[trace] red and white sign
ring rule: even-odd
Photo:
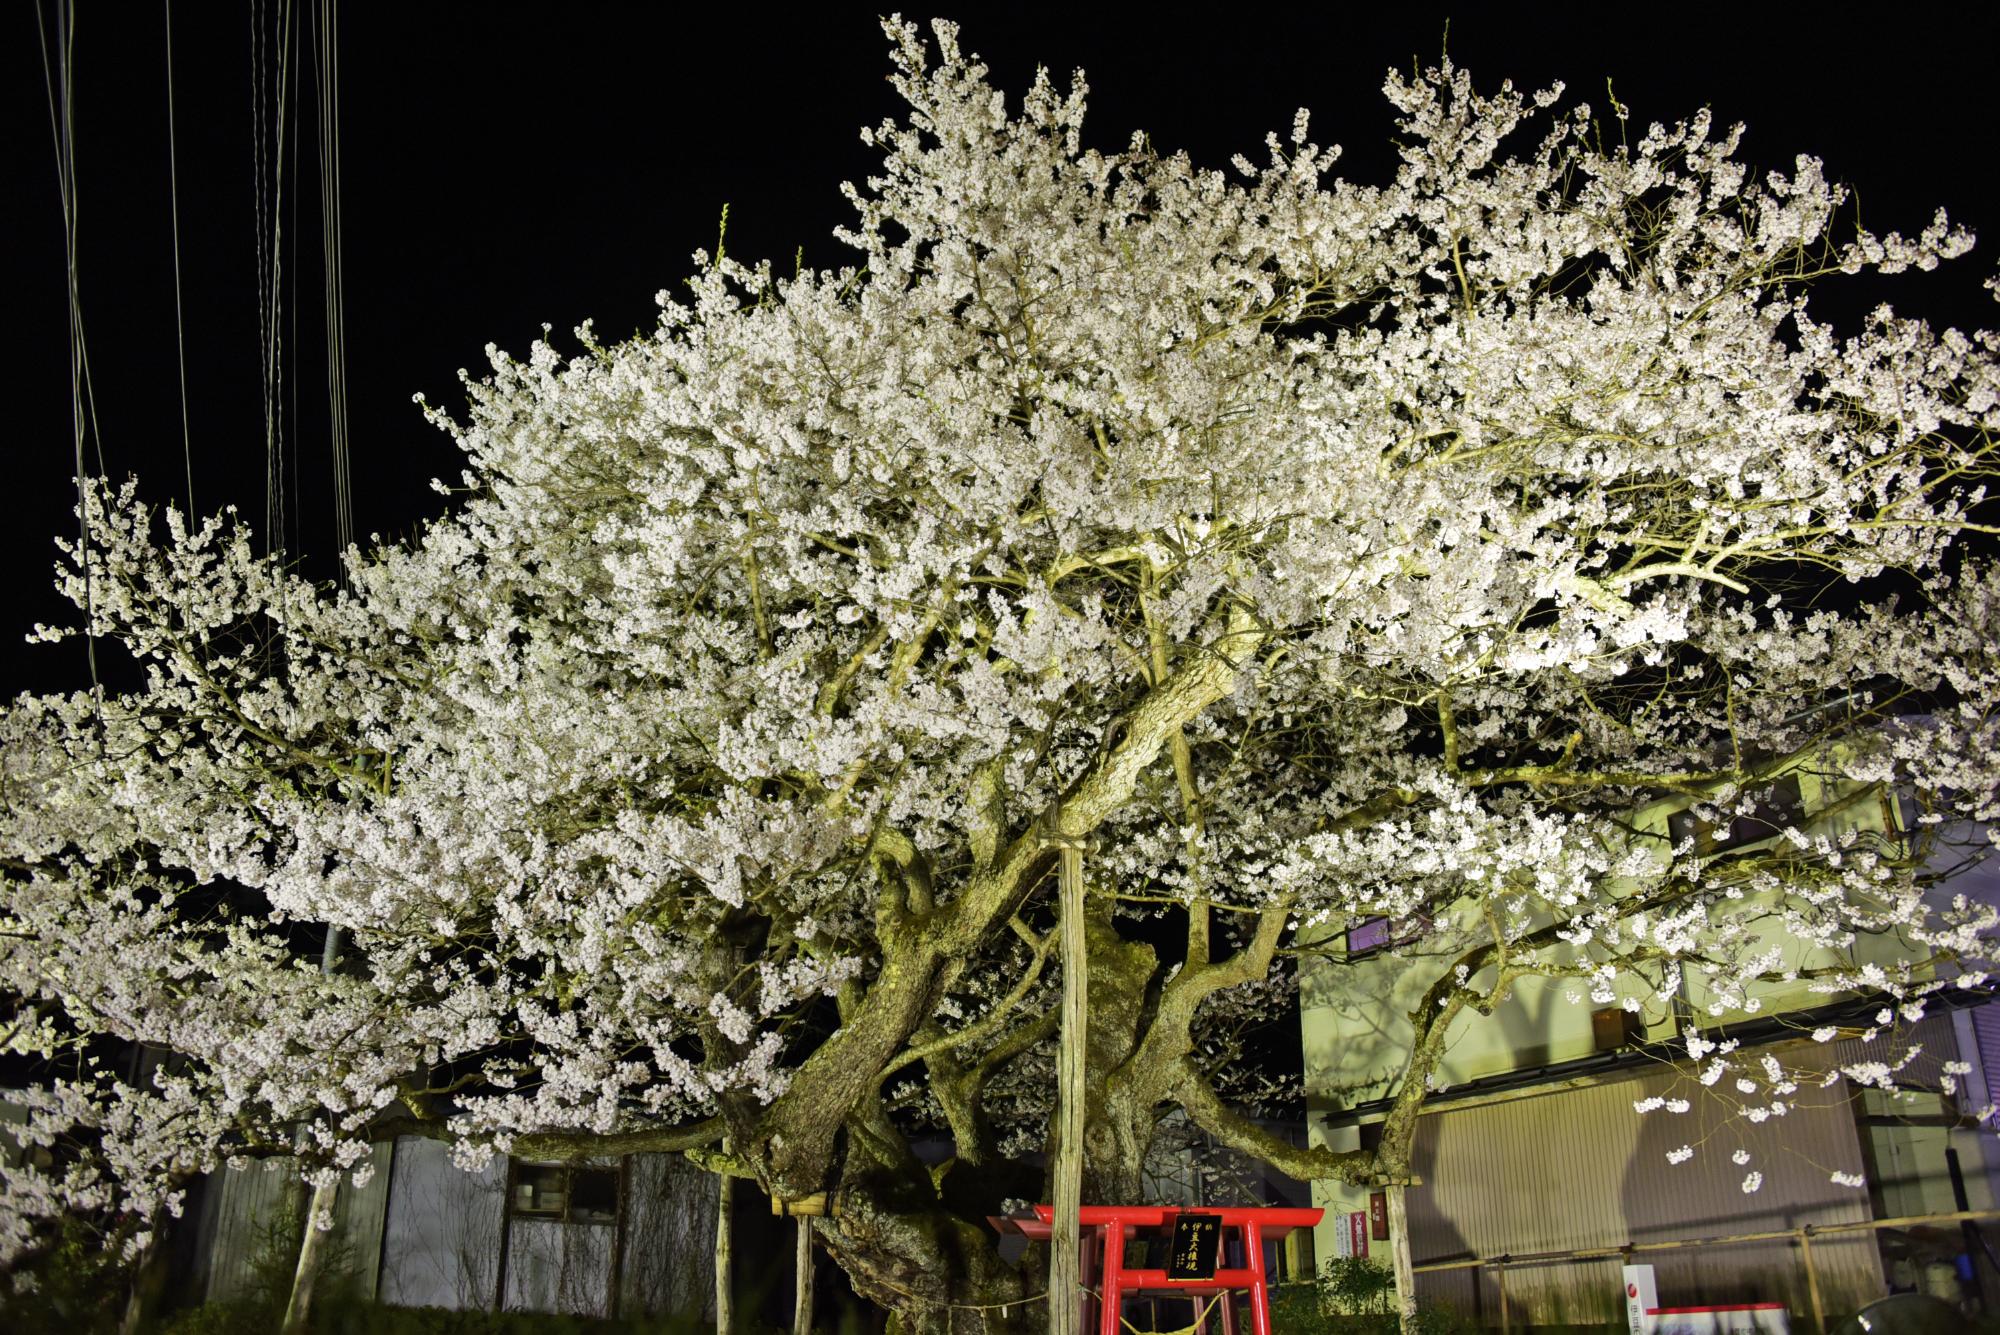
[[[1365,1211],[1353,1211],[1347,1215],[1349,1255],[1364,1257],[1369,1256],[1369,1214]]]
[[[1749,1304],[1649,1309],[1650,1335],[1789,1335],[1789,1310],[1783,1302]]]
[[[1653,1323],[1649,1313],[1659,1306],[1655,1284],[1654,1267],[1647,1265],[1626,1265],[1622,1270],[1625,1302],[1628,1320],[1628,1335],[1650,1335]]]

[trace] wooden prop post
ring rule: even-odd
[[[1385,1189],[1391,1253],[1400,1325],[1406,1334],[1414,1329],[1417,1311],[1414,1275],[1408,1234],[1405,1183],[1391,1183]]]
[[[813,1285],[812,1216],[801,1215],[796,1219],[795,1302],[793,1324],[793,1335],[812,1335]]]
[[[287,1306],[280,1327],[281,1335],[301,1335],[310,1322],[312,1298],[329,1250],[327,1245],[334,1222],[339,1186],[339,1179],[327,1185],[314,1187],[310,1192],[304,1225]],[[329,925],[323,945],[320,971],[323,976],[332,974],[339,963],[343,942],[342,928]]]
[[[1064,840],[1061,844],[1059,880],[1063,989],[1058,1067],[1059,1108],[1053,1181],[1055,1213],[1051,1232],[1048,1289],[1050,1335],[1081,1335],[1080,1224],[1086,1033],[1087,961],[1083,921],[1082,847],[1078,841]]]
[[[1821,1292],[1811,1252],[1813,1230],[1809,1225],[1798,1230],[1802,1261],[1807,1281],[1815,1335],[1829,1335]]]
[[[733,1322],[731,1243],[731,1226],[733,1210],[733,1177],[726,1171],[718,1175],[718,1212],[714,1272],[716,1292],[716,1335],[731,1335]],[[729,1153],[729,1142],[725,1139],[723,1143],[723,1154]]]
[[[313,1188],[310,1194],[292,1288],[281,1326],[284,1335],[295,1335],[306,1328],[316,1281],[324,1267],[327,1244],[333,1224],[339,1184],[337,1180],[331,1184]]]

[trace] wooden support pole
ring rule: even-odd
[[[1055,1154],[1048,1290],[1050,1335],[1082,1335],[1081,1290],[1079,1271],[1081,1190],[1086,1034],[1087,962],[1083,917],[1082,848],[1073,842],[1061,846],[1059,881],[1063,989],[1058,1062],[1059,1103]]]
[[[1982,1279],[1979,1258],[1982,1251],[1978,1227],[1969,1220],[1961,1222],[1960,1230],[1969,1269],[1966,1277],[1972,1301],[1972,1309],[1984,1314],[1990,1312],[1988,1299]],[[1944,1152],[1956,1209],[1963,1212],[1969,1209],[1969,1200],[1958,1150],[1948,1146]]]
[[[290,1293],[281,1326],[282,1335],[299,1335],[309,1323],[314,1289],[324,1267],[337,1201],[339,1182],[337,1178],[332,1184],[311,1190]],[[320,974],[331,975],[339,965],[344,935],[339,927],[329,925],[323,942]]]
[[[715,1323],[716,1335],[731,1335],[733,1323],[732,1268],[731,1257],[731,1227],[733,1210],[734,1178],[726,1172],[718,1175],[718,1211],[714,1274],[716,1292]],[[722,1148],[726,1155],[730,1150],[726,1138]]]
[[[1812,1227],[1804,1226],[1798,1232],[1802,1261],[1806,1277],[1815,1330],[1818,1335],[1825,1335],[1827,1331],[1820,1288],[1812,1256],[1811,1245]]]
[[[1410,1335],[1415,1330],[1416,1302],[1414,1274],[1408,1233],[1405,1194],[1406,1188],[1403,1183],[1391,1183],[1386,1188],[1386,1198],[1390,1245],[1400,1326],[1405,1335]]]
[[[812,1216],[801,1215],[796,1218],[795,1299],[793,1322],[793,1335],[812,1335],[814,1257],[812,1247]]]
[[[1503,1256],[1499,1259],[1496,1269],[1501,1335],[1510,1335],[1511,1329],[1509,1304],[1506,1281],[1507,1258]]]
[[[339,1184],[337,1179],[333,1184],[312,1188],[297,1259],[293,1284],[281,1327],[282,1335],[297,1335],[305,1329],[309,1320],[314,1289],[323,1269],[332,1229]]]
[[[118,1329],[119,1335],[136,1335],[146,1324],[152,1305],[150,1298],[157,1285],[153,1283],[153,1276],[159,1271],[159,1261],[162,1251],[157,1234],[155,1240],[141,1252],[138,1262],[133,1268],[133,1276]]]

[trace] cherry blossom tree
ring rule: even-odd
[[[1904,1005],[1986,976],[1992,912],[1928,895],[1917,853],[1791,840],[1749,862],[1635,839],[1627,814],[1661,792],[1741,804],[1798,756],[1836,754],[1853,780],[1919,791],[1940,819],[1994,816],[2000,573],[1978,558],[2000,401],[1995,335],[1940,331],[1884,308],[1843,334],[1808,307],[1816,283],[1938,265],[1972,244],[1941,215],[1915,239],[1859,231],[1815,160],[1753,173],[1706,114],[1648,129],[1442,67],[1388,78],[1402,165],[1379,186],[1339,180],[1304,115],[1231,176],[1133,139],[1115,154],[1083,146],[1084,79],[1060,93],[1044,72],[1014,114],[948,25],[885,24],[907,117],[865,133],[884,165],[852,198],[854,267],[791,276],[708,253],[649,338],[493,360],[462,421],[430,410],[466,453],[449,509],[415,539],[349,551],[344,588],[313,588],[262,556],[237,520],[154,510],[131,485],[93,487],[61,577],[89,635],[122,645],[144,674],[135,690],[15,699],[1,717],[0,976],[15,1007],[9,1043],[47,1062],[24,1138],[53,1152],[5,1173],[0,1246],[21,1255],[62,1211],[114,1211],[137,1248],[195,1171],[292,1151],[328,1186],[388,1133],[446,1136],[466,1157],[683,1150],[788,1202],[830,1200],[819,1236],[856,1285],[914,1330],[1034,1328],[1039,1274],[1002,1264],[980,1217],[1042,1187],[1023,1159],[1049,1143],[1058,850],[1085,847],[1089,997],[1086,1198],[1137,1199],[1155,1130],[1172,1114],[1295,1175],[1399,1181],[1439,1026],[1536,969],[1652,989],[1693,968],[1724,993],[1776,972],[1735,908],[1750,900],[1826,950],[1892,930],[1903,956],[1818,983]],[[1278,991],[1306,930],[1442,907],[1427,946],[1459,950],[1410,1049],[1397,1132],[1366,1153],[1295,1149],[1244,1115],[1259,1091],[1229,1038]],[[112,1040],[167,1054],[136,1082],[103,1060]],[[927,1167],[910,1143],[925,1120],[949,1134],[953,1158]]]

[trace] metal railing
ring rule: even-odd
[[[1493,1268],[1498,1292],[1501,1335],[1510,1335],[1511,1324],[1506,1281],[1507,1268],[1525,1265],[1622,1258],[1644,1253],[1755,1242],[1792,1241],[1799,1245],[1816,1332],[1825,1335],[1827,1329],[1819,1284],[1812,1260],[1812,1240],[1823,1235],[1999,1219],[2000,1210],[1969,1210],[1952,1212],[1801,1226],[1796,1228],[1643,1243],[1514,1254],[1419,1264],[1411,1267],[1416,1274]]]

